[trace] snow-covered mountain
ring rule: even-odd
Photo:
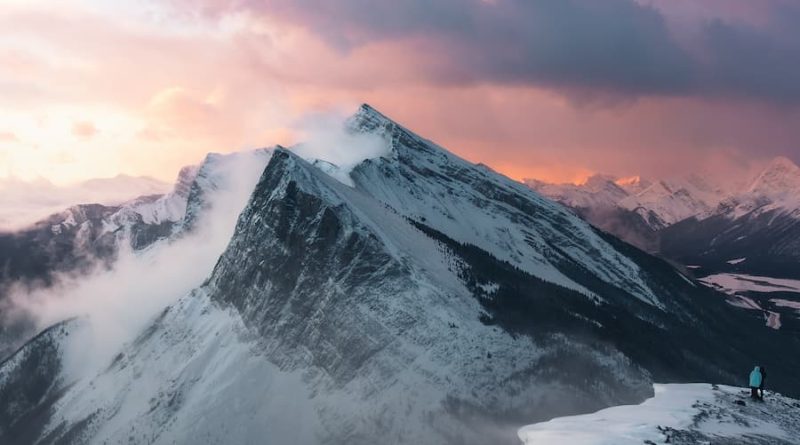
[[[598,213],[602,210],[626,210],[637,214],[646,225],[656,231],[693,216],[705,215],[713,211],[726,196],[726,192],[709,184],[701,177],[694,175],[684,177],[653,181],[637,178],[620,179],[609,175],[594,175],[582,184],[548,184],[533,180],[525,180],[526,184],[546,196],[574,209]]]
[[[305,160],[290,150],[277,147],[241,215],[229,243],[206,282],[164,310],[124,347],[91,360],[93,319],[73,319],[46,330],[0,366],[0,441],[84,443],[290,443],[317,444],[517,443],[516,429],[534,421],[640,401],[651,395],[652,381],[735,381],[756,359],[772,370],[771,386],[800,395],[800,386],[793,376],[800,358],[783,352],[797,349],[800,343],[731,308],[717,292],[696,283],[667,264],[591,227],[565,208],[484,167],[468,163],[364,105],[347,123],[348,133],[378,135],[389,145],[384,155],[362,161],[345,174],[336,165]]]
[[[655,396],[639,405],[613,407],[592,414],[561,418],[523,428],[519,432],[520,439],[527,445],[549,444],[572,445],[634,445],[667,443],[677,445],[709,444],[772,445],[788,445],[796,443],[800,437],[800,401],[767,391],[764,402],[750,400],[749,388],[740,388],[721,385],[699,384],[655,385]]]
[[[32,181],[26,181],[15,178],[0,178],[0,232],[19,230],[66,208],[82,203],[94,203],[109,206],[117,206],[137,196],[161,195],[169,191],[171,185],[149,177],[135,177],[123,175],[110,178],[98,178],[67,186],[57,186],[42,178]]]
[[[599,175],[582,185],[556,185],[527,180],[528,185],[546,196],[572,208],[576,213],[594,225],[648,251],[658,253],[687,265],[701,267],[704,272],[743,272],[761,275],[800,276],[800,197],[800,168],[787,158],[780,157],[773,160],[752,180],[742,187],[731,188],[713,184],[697,176],[667,180],[634,182],[638,186],[630,187],[631,182]]]
[[[532,179],[524,181],[527,185],[543,195],[571,208],[582,209],[612,208],[617,207],[620,201],[632,195],[623,184],[618,184],[616,177],[598,174],[590,177],[582,184],[578,185],[566,183],[562,184],[552,184]]]
[[[725,196],[725,191],[715,188],[700,177],[695,175],[691,175],[684,178],[656,181],[638,193],[631,194],[618,202],[619,207],[638,213],[653,229],[661,229],[692,216],[705,215],[713,210]]]
[[[661,252],[685,264],[702,266],[707,272],[735,272],[778,277],[800,278],[800,168],[787,158],[776,158],[742,191],[723,200],[718,207],[708,214],[692,217],[670,227],[661,233]]]

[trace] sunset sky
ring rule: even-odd
[[[197,162],[209,151],[225,152],[302,140],[305,121],[320,113],[350,113],[363,101],[471,161],[483,162],[515,178],[534,177],[552,181],[577,181],[594,172],[628,175],[672,175],[695,169],[721,175],[778,154],[800,162],[800,1],[789,0],[353,0],[0,0],[0,177],[47,178],[59,184],[123,173],[172,180],[181,166]]]

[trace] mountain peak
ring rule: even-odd
[[[394,123],[391,119],[377,110],[369,104],[363,103],[358,109],[356,113],[349,118],[346,123],[347,127],[355,131],[362,132],[369,132]]]
[[[634,176],[625,177],[616,179],[615,183],[620,186],[624,186],[635,185],[639,184],[642,182],[642,178],[638,175],[634,175]]]
[[[781,156],[773,159],[758,176],[750,187],[751,192],[768,195],[791,192],[793,193],[800,188],[800,168],[791,160],[785,157]]]
[[[800,170],[800,168],[790,159],[784,156],[778,156],[771,160],[767,169],[782,169],[795,170]]]
[[[615,181],[617,178],[611,175],[598,173],[588,177],[582,185],[592,190],[597,190],[605,188],[612,186],[616,187]]]

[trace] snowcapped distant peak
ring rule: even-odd
[[[800,168],[792,161],[785,157],[777,157],[771,161],[763,171],[758,176],[752,184],[749,190],[750,192],[765,195],[783,194],[788,193],[796,194],[800,186]]]
[[[600,174],[594,174],[586,179],[586,181],[581,185],[591,190],[595,191],[599,191],[604,189],[613,188],[618,188],[618,185],[614,182],[616,181],[616,177],[610,175]]]
[[[639,184],[643,181],[642,180],[640,176],[636,175],[637,176],[631,176],[627,177],[619,178],[615,180],[615,183],[620,186],[627,186]]]
[[[800,172],[800,168],[790,159],[784,156],[778,156],[773,159],[770,163],[768,169],[781,169],[790,170],[796,172]]]

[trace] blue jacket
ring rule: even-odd
[[[762,376],[759,365],[758,367],[757,365],[752,372],[750,374],[750,387],[757,388],[761,386],[762,380]]]

